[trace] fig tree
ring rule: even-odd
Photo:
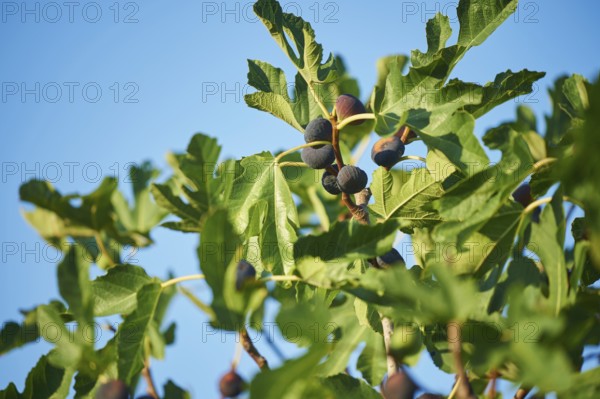
[[[352,95],[348,94],[342,94],[337,98],[335,107],[339,120],[343,120],[354,115],[359,114],[366,113],[365,107],[361,101],[357,98]],[[358,121],[351,122],[350,125],[359,125],[365,122],[364,120],[356,120]]]
[[[378,165],[386,168],[390,168],[398,162],[404,153],[405,147],[402,141],[397,136],[390,136],[392,137],[383,138],[377,141],[372,148],[371,155],[372,160]]]
[[[112,380],[100,386],[96,394],[95,399],[128,399],[129,397],[128,387],[123,381],[119,380]]]
[[[349,194],[354,194],[359,192],[365,188],[367,184],[368,180],[367,174],[361,169],[355,166],[347,165],[342,167],[337,176],[337,181],[338,185],[342,192]]]
[[[303,149],[301,155],[302,160],[310,167],[314,169],[323,169],[332,164],[335,160],[335,154],[332,145],[325,145],[318,148],[312,147],[308,147]]]
[[[316,141],[332,141],[332,126],[329,120],[320,117],[313,120],[306,126],[304,136],[306,143],[310,143]],[[318,148],[321,146],[317,146],[314,148]]]
[[[341,190],[337,182],[337,177],[333,174],[327,170],[323,173],[322,180],[322,184],[325,190],[329,193],[333,195],[337,195],[341,193]],[[338,165],[332,165],[332,167],[337,173],[338,169]]]
[[[219,382],[219,390],[221,394],[224,398],[232,398],[236,397],[241,394],[245,387],[245,383],[241,376],[232,370],[222,376]]]
[[[403,266],[405,265],[405,261],[399,252],[394,248],[390,251],[376,258],[377,264],[380,268],[387,268],[393,265],[400,264]]]
[[[240,260],[238,263],[236,273],[236,283],[235,281],[236,288],[239,292],[248,282],[254,281],[256,276],[256,271],[252,264],[251,264],[245,260]]]

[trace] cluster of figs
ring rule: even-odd
[[[337,195],[341,193],[356,194],[366,187],[368,180],[367,174],[361,168],[351,165],[345,165],[339,168],[335,161],[335,152],[332,144],[325,144],[304,148],[301,155],[303,162],[313,169],[325,169],[322,179],[322,185],[327,192],[333,195]],[[398,133],[392,136],[381,139],[374,144],[371,153],[372,160],[378,165],[389,169],[399,161],[405,152],[405,144]],[[309,122],[305,129],[304,137],[307,144],[318,141],[332,142],[333,126],[329,120],[319,117]],[[359,99],[349,94],[342,94],[337,98],[335,106],[337,116],[340,121],[355,115],[366,113],[366,108]],[[349,125],[359,125],[365,123],[365,120],[357,120],[349,123]],[[410,134],[404,140],[416,137],[415,133],[409,130]]]

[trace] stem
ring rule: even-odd
[[[332,144],[334,151],[336,162],[339,170],[341,170],[344,165],[339,145],[339,131],[337,127],[337,123],[336,119],[332,117],[330,121],[332,125]]]
[[[338,129],[340,130],[342,129],[350,123],[360,120],[374,120],[376,116],[372,113],[363,113],[361,114],[357,114],[349,117],[345,119],[338,123]]]
[[[458,389],[460,382],[461,384],[461,379],[459,376],[455,382],[451,391],[449,394],[448,399],[452,399],[456,393]]]
[[[249,337],[246,329],[244,329],[239,332],[240,340],[242,346],[246,351],[249,355],[256,363],[261,370],[268,370],[269,368],[267,360],[260,354],[252,342]]]
[[[153,379],[150,368],[150,362],[149,358],[145,358],[144,363],[144,367],[142,371],[142,375],[147,385],[147,391],[148,395],[149,395],[155,399],[159,399],[159,397]]]
[[[94,236],[99,249],[103,256],[104,254],[108,260],[108,262],[111,268],[112,267],[116,265],[116,264],[106,248],[102,239],[99,232],[94,232]]]
[[[536,172],[540,170],[543,167],[556,161],[557,161],[557,158],[553,158],[549,157],[550,158],[545,158],[533,164],[532,168],[534,172]]]
[[[309,167],[303,162],[282,162],[277,165],[280,167]]]
[[[160,288],[165,288],[172,285],[177,284],[181,282],[195,280],[205,279],[205,275],[201,274],[192,274],[194,275],[189,275],[171,279],[162,283]]]
[[[281,153],[277,156],[275,158],[275,163],[279,163],[279,160],[286,156],[299,150],[304,148],[311,147],[319,145],[329,145],[333,144],[327,141],[313,141],[315,142],[308,143],[294,147]]]
[[[426,163],[426,159],[422,157],[413,155],[406,155],[402,157],[401,157],[398,162],[401,162],[405,160],[416,160]]]
[[[242,350],[243,349],[241,340],[238,333],[238,339],[235,348],[234,356],[232,362],[231,368],[232,370],[236,370],[241,358]]]
[[[395,359],[391,354],[391,339],[393,332],[393,325],[390,319],[380,314],[383,331],[385,350],[386,350],[387,368],[388,379],[393,375],[397,373],[398,365]]]

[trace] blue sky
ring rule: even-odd
[[[70,7],[60,2],[2,2],[0,26],[1,86],[0,111],[1,211],[0,321],[19,320],[19,311],[58,297],[53,254],[21,217],[18,186],[33,176],[50,179],[63,192],[89,192],[103,176],[117,176],[123,184],[128,163],[148,160],[166,168],[165,155],[168,150],[183,150],[194,131],[215,135],[224,147],[223,156],[236,158],[266,150],[276,150],[301,144],[303,138],[289,126],[271,116],[246,107],[242,98],[246,88],[247,59],[262,59],[291,72],[290,64],[251,12],[251,2],[217,2],[181,1],[176,4],[161,2],[74,2]],[[527,102],[539,117],[550,110],[546,89],[556,77],[566,73],[579,73],[594,80],[600,69],[599,26],[595,20],[600,13],[600,3],[591,0],[572,2],[523,0],[515,14],[481,46],[470,51],[454,72],[455,77],[484,84],[501,71],[527,69],[548,72],[531,95],[505,104],[477,121],[476,131],[479,136],[490,127],[513,116],[516,105]],[[282,1],[287,11],[299,13],[312,23],[325,50],[343,55],[351,74],[358,77],[364,99],[375,80],[375,62],[381,56],[425,48],[424,22],[437,10],[446,13],[455,21],[457,1],[382,1],[376,2]],[[215,385],[219,375],[227,369],[233,350],[232,336],[210,335],[204,344],[198,341],[205,319],[183,299],[177,299],[170,315],[179,325],[176,346],[169,348],[166,361],[154,363],[154,373],[160,384],[170,377],[202,398],[217,397]],[[159,246],[134,255],[150,273],[162,276],[172,269],[177,276],[197,272],[196,237],[159,229],[153,235]],[[13,380],[20,388],[30,367],[50,346],[41,342],[0,357],[0,388]],[[451,382],[424,361],[416,370],[417,379],[430,389],[447,390]],[[257,369],[250,359],[243,358],[241,372],[249,378]],[[188,284],[200,297],[207,294],[203,283]],[[275,355],[260,341],[258,346],[277,364]]]

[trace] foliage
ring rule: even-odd
[[[448,78],[469,49],[482,44],[516,9],[517,0],[461,0],[458,7],[459,32],[456,44],[447,44],[452,35],[448,17],[438,14],[426,23],[427,50],[379,59],[377,83],[366,101],[367,113],[354,116],[357,126],[338,119],[331,108],[340,94],[359,95],[357,81],[349,75],[340,57],[324,53],[309,23],[283,10],[275,0],[258,0],[254,6],[256,14],[297,70],[292,95],[283,70],[263,61],[249,60],[248,84],[257,90],[244,98],[249,106],[269,113],[303,133],[308,123],[318,117],[328,118],[334,126],[333,141],[338,166],[354,163],[371,131],[387,138],[408,127],[427,146],[425,157],[407,167],[410,152],[393,168],[378,167],[369,179],[370,193],[330,195],[320,186],[322,171],[307,169],[296,151],[314,144],[309,142],[282,153],[265,152],[219,163],[221,147],[213,137],[194,134],[185,153],[168,156],[174,174],[162,184],[154,181],[160,173],[149,164],[131,170],[133,201],[130,205],[114,179],[106,179],[90,195],[62,194],[48,182],[32,180],[20,187],[21,199],[36,206],[23,215],[45,240],[64,252],[56,273],[62,298],[23,312],[23,320],[5,323],[1,332],[0,355],[36,341],[40,336],[55,345],[28,374],[22,394],[13,383],[0,392],[0,398],[66,398],[72,385],[77,398],[93,398],[102,382],[119,378],[134,391],[151,357],[162,358],[174,338],[175,326],[162,323],[178,282],[203,277],[212,292],[212,303],[206,305],[182,288],[217,328],[245,333],[249,321],[264,321],[263,306],[267,297],[281,304],[277,320],[284,338],[288,321],[305,327],[296,341],[307,352],[271,371],[250,342],[245,348],[262,369],[249,384],[250,398],[376,398],[385,375],[396,371],[386,363],[388,322],[396,326],[396,335],[409,325],[423,338],[421,348],[443,372],[456,373],[472,393],[457,390],[457,397],[484,397],[487,384],[500,378],[542,393],[556,392],[559,398],[590,398],[600,393],[599,368],[582,372],[584,347],[600,344],[600,292],[596,283],[600,276],[600,202],[598,195],[600,132],[600,81],[592,85],[579,75],[561,77],[550,91],[553,112],[546,117],[546,132],[540,132],[533,111],[520,105],[515,119],[488,130],[481,140],[474,133],[476,120],[496,106],[532,90],[532,85],[545,74],[528,70],[500,72],[484,85]],[[162,280],[123,260],[125,246],[143,247],[154,244],[150,233],[162,222],[161,227],[201,236],[197,254],[202,275]],[[405,234],[415,261],[410,265],[380,269],[374,259],[390,251],[398,234]],[[123,318],[112,339],[101,347],[94,346],[93,322],[108,316]],[[244,258],[256,268],[256,280],[240,286],[237,265]],[[75,340],[54,339],[45,327],[51,323],[67,337],[67,322],[76,324]],[[533,202],[520,204],[511,195],[524,181],[530,184]],[[190,396],[170,380],[161,391],[166,398]],[[564,202],[582,209],[584,216],[571,221]],[[419,358],[418,354],[394,360],[407,368]],[[98,278],[89,280],[92,264],[104,269]],[[488,155],[493,149],[502,152],[498,163],[491,163]],[[361,376],[346,373],[347,366],[355,366]],[[351,357],[364,343],[355,365]],[[314,335],[314,323],[327,334]],[[372,194],[371,203],[359,203]],[[458,328],[459,339],[450,333]]]

